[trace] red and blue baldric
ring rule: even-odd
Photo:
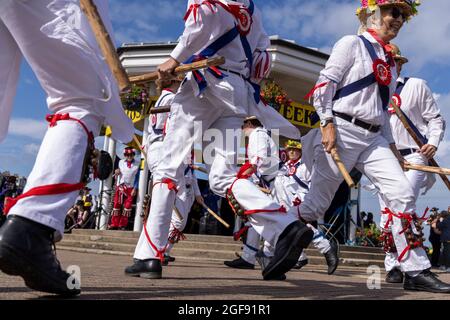
[[[363,36],[358,36],[363,42],[370,55],[373,62],[373,72],[367,76],[338,90],[337,91],[333,99],[335,101],[342,98],[362,90],[366,88],[375,83],[378,83],[379,88],[382,101],[383,109],[387,110],[389,103],[390,96],[389,85],[391,83],[392,77],[390,69],[390,65],[378,57],[376,53],[372,43]]]
[[[381,97],[383,109],[387,110],[389,105],[390,95],[389,86],[392,80],[391,67],[395,65],[391,55],[389,53],[388,56],[389,63],[388,63],[378,57],[372,43],[361,34],[359,37],[368,51],[373,63],[373,72],[367,76],[357,81],[343,87],[337,90],[335,96],[333,97],[333,101],[343,98],[362,90],[378,82],[378,85]],[[316,85],[305,98],[307,99],[314,94],[314,91],[321,87],[326,85],[328,82]],[[314,125],[320,120],[318,115],[315,111],[310,117],[312,125]],[[384,47],[384,45],[381,40],[378,40],[378,36],[372,32],[370,32],[380,44]]]
[[[289,176],[293,178],[297,183],[298,184],[303,188],[307,190],[309,190],[309,186],[300,179],[296,174],[296,172],[301,163],[299,160],[295,165],[291,166],[288,163],[289,169]],[[291,172],[290,168],[294,168],[293,172]]]
[[[250,4],[248,8],[241,6],[238,11],[234,6],[228,6],[216,0],[208,0],[201,3],[208,5],[211,9],[211,5],[219,5],[231,14],[238,20],[239,24],[224,34],[203,50],[199,54],[194,55],[184,62],[186,64],[214,56],[218,51],[226,46],[239,36],[247,59],[248,61],[250,70],[252,69],[253,61],[253,55],[251,47],[246,37],[250,30],[252,22],[252,18],[254,11],[254,4],[252,0],[250,0]],[[207,88],[207,81],[201,72],[197,71],[193,71],[193,76],[199,87],[199,95]],[[217,78],[222,79],[226,76],[216,67],[210,67],[206,70]],[[245,79],[252,85],[255,90],[255,100],[258,104],[260,100],[260,86],[250,81],[250,78]],[[196,9],[190,8],[184,19],[186,20],[190,13],[194,12],[194,19],[196,16]],[[196,8],[199,6],[197,3]]]
[[[395,101],[401,112],[407,121],[412,130],[415,132],[416,136],[420,139],[423,144],[427,144],[428,143],[428,139],[420,133],[420,132],[414,124],[401,108],[400,109],[402,102],[400,96],[405,86],[409,79],[410,78],[405,78],[403,83],[399,81],[398,81],[395,93],[393,97]],[[391,114],[395,113],[395,112],[392,106],[390,106],[388,110]]]

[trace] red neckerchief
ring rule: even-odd
[[[126,163],[128,168],[131,168],[132,164],[134,161],[135,160],[128,161],[127,159]]]
[[[367,32],[372,35],[372,36],[382,47],[383,48],[387,58],[388,62],[391,66],[395,66],[395,62],[392,53],[392,49],[390,45],[390,43],[385,43],[378,35],[375,30],[371,29],[367,29]]]

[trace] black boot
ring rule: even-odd
[[[329,251],[324,254],[328,267],[328,275],[332,275],[334,273],[338,266],[339,262],[339,258],[338,254],[339,248],[337,242],[333,241],[330,242],[330,247]]]
[[[405,272],[404,289],[409,290],[424,291],[436,293],[450,293],[450,285],[443,282],[438,279],[437,276],[428,269],[421,272],[417,277],[411,277]]]
[[[386,276],[385,281],[388,283],[403,283],[404,277],[402,272],[397,268],[393,268],[391,271],[390,270]]]
[[[34,221],[15,215],[10,215],[5,223],[0,230],[0,268],[5,274],[20,276],[24,279],[25,283],[30,289],[67,296],[72,296],[80,294],[80,289],[70,278],[69,274],[63,270],[55,254],[53,236],[55,230]]]
[[[313,237],[313,231],[300,221],[296,221],[287,226],[286,228],[279,237],[278,241],[275,248],[274,256],[262,273],[264,280],[269,280],[278,278],[290,270],[297,262],[304,248],[307,248]]]
[[[134,259],[134,263],[132,266],[126,267],[125,271],[125,275],[130,276],[139,277],[149,279],[158,279],[162,278],[162,267],[160,259],[148,259],[144,260]]]
[[[306,260],[302,260],[296,261],[298,262],[294,265],[293,269],[300,269],[309,263],[308,259],[304,259]]]
[[[233,268],[242,269],[254,269],[254,264],[249,263],[240,257],[236,259],[231,261],[224,261],[224,264],[229,267]]]
[[[271,260],[271,257],[266,256],[263,251],[262,252],[261,250],[256,253],[256,259],[260,266],[262,270],[264,270]],[[276,278],[270,280],[276,280],[283,281],[287,278],[285,274],[283,274]]]

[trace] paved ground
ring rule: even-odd
[[[405,292],[400,285],[391,285],[384,282],[384,271],[381,275],[381,289],[369,290],[367,286],[368,275],[366,268],[353,268],[345,267],[341,268],[332,276],[327,275],[324,267],[318,266],[308,266],[301,270],[288,273],[288,280],[282,282],[262,280],[260,270],[239,270],[231,269],[218,262],[197,262],[186,260],[177,260],[170,266],[164,269],[164,279],[152,280],[126,277],[122,274],[124,267],[130,263],[130,257],[81,253],[59,250],[57,255],[64,266],[77,265],[81,267],[81,277],[82,295],[77,299],[130,299],[221,300],[252,299],[264,300],[269,299],[311,299],[315,300],[328,299],[386,299],[390,300],[443,299],[450,299],[450,295],[443,295],[418,292]],[[25,287],[21,277],[10,277],[0,272],[0,299],[44,299],[49,297],[44,294],[32,291]],[[441,273],[440,278],[450,283],[450,275]]]

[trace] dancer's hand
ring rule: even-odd
[[[322,128],[322,145],[324,146],[324,150],[328,153],[331,153],[331,151],[336,145],[336,132],[334,124],[330,122],[326,126]]]
[[[436,153],[437,149],[434,145],[428,144],[424,144],[420,150],[420,152],[428,159],[430,159],[434,157]]]
[[[171,57],[163,63],[157,67],[158,74],[158,78],[164,80],[173,78],[175,76],[174,73],[175,68],[180,64],[178,61]]]

